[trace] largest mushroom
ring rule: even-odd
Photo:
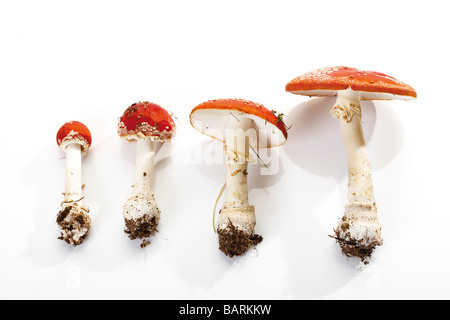
[[[280,116],[276,116],[274,112],[270,111],[262,105],[251,101],[240,99],[219,99],[204,102],[198,105],[191,111],[190,118],[191,125],[196,129],[206,135],[224,142],[224,147],[226,171],[226,199],[218,215],[217,232],[219,240],[219,249],[226,255],[230,257],[244,254],[251,247],[262,241],[262,236],[253,233],[256,222],[255,207],[249,204],[248,198],[247,175],[248,163],[254,160],[249,151],[250,147],[255,148],[268,148],[281,145],[287,140],[286,128]]]
[[[155,234],[160,220],[160,211],[157,205],[154,195],[152,185],[154,169],[155,147],[155,143],[163,143],[170,140],[174,137],[176,130],[175,124],[170,114],[162,107],[154,103],[143,101],[145,102],[134,103],[126,109],[119,121],[118,128],[118,135],[125,140],[129,142],[137,141],[134,180],[131,194],[127,200],[123,208],[123,214],[125,225],[124,232],[129,235],[129,239],[145,239]]]
[[[409,85],[394,78],[378,72],[368,71],[363,71],[353,68],[342,66],[318,69],[300,76],[287,83],[286,91],[295,94],[310,96],[337,96],[335,104],[331,109],[332,116],[340,120],[340,128],[345,147],[348,164],[348,202],[345,207],[345,214],[338,223],[334,236],[346,256],[360,258],[363,263],[367,264],[375,247],[382,245],[381,230],[378,218],[371,174],[371,168],[361,123],[361,107],[360,100],[387,100],[396,99],[411,100],[416,98],[416,91]]]

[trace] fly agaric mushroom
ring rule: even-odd
[[[146,101],[133,104],[127,108],[119,121],[118,130],[119,136],[129,142],[137,141],[136,157],[134,179],[134,183],[131,196],[127,200],[123,209],[123,214],[126,227],[124,231],[132,240],[137,239],[144,239],[155,234],[160,220],[160,211],[155,200],[152,185],[154,168],[155,146],[155,141],[163,142],[170,141],[175,135],[176,127],[171,115],[159,105]]]
[[[348,203],[345,207],[345,212],[336,229],[334,237],[340,245],[343,252],[346,256],[360,258],[363,263],[367,264],[375,247],[383,244],[381,229],[377,215],[377,208],[374,196],[371,174],[371,168],[361,123],[361,109],[360,100],[389,100],[396,99],[411,100],[416,98],[416,91],[410,86],[394,78],[378,72],[360,70],[343,66],[319,69],[298,77],[287,83],[286,91],[295,94],[310,96],[337,96],[336,102],[331,111],[332,116],[340,120],[340,127],[345,147],[348,164]]]
[[[83,123],[76,121],[71,121],[64,124],[59,130],[56,137],[58,146],[66,153],[65,184],[64,200],[61,205],[62,209],[58,214],[56,221],[59,227],[61,234],[59,238],[74,246],[80,245],[86,237],[91,225],[91,220],[89,214],[89,208],[83,202],[81,178],[81,158],[88,150],[91,145],[92,140],[90,131]]]
[[[219,249],[230,257],[243,254],[251,247],[262,241],[262,237],[253,233],[256,222],[255,209],[253,205],[249,205],[248,198],[247,175],[248,163],[254,161],[249,152],[249,147],[256,148],[269,148],[283,144],[287,138],[287,130],[280,116],[277,116],[260,104],[240,99],[220,99],[218,100],[211,100],[200,104],[193,109],[190,115],[190,122],[193,127],[206,135],[224,142],[224,147],[226,171],[226,198],[222,208],[219,213],[217,230],[219,241]]]

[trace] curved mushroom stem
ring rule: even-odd
[[[124,232],[129,235],[129,239],[141,239],[149,237],[157,232],[157,228],[160,218],[160,211],[155,200],[152,188],[152,184],[154,169],[154,159],[155,155],[154,144],[150,137],[146,137],[137,140],[136,158],[134,174],[134,183],[132,193],[125,203],[123,210],[123,214],[126,228]]]
[[[335,232],[335,238],[341,246],[343,253],[347,256],[360,258],[362,262],[367,264],[373,250],[377,246],[382,245],[381,230],[377,215],[377,209],[373,189],[371,174],[371,168],[361,123],[360,92],[347,89],[348,90],[339,91],[336,103],[331,110],[332,115],[336,118],[340,119],[340,127],[345,147],[348,164],[348,203],[345,207],[345,212],[343,217],[339,222]]]
[[[230,116],[228,123],[228,129],[226,133],[226,141],[224,148],[226,159],[225,163],[226,167],[226,198],[223,207],[219,213],[217,230],[219,238],[219,249],[227,255],[231,257],[244,254],[250,247],[257,244],[262,241],[262,237],[253,233],[256,222],[255,208],[248,203],[247,169],[250,158],[249,149],[249,140],[246,131],[250,129],[251,120],[246,117],[240,117]]]
[[[61,235],[59,239],[63,240],[72,245],[78,245],[82,243],[86,236],[90,228],[91,222],[89,215],[89,207],[83,204],[81,177],[81,160],[82,154],[80,144],[76,143],[67,144],[66,150],[65,187],[64,200],[61,204],[61,210],[58,214],[56,221],[60,229]]]

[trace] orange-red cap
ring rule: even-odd
[[[170,114],[163,108],[157,104],[146,101],[133,104],[126,109],[119,121],[118,130],[119,136],[129,141],[135,140],[139,138],[150,137],[154,140],[167,141],[171,140],[174,136],[176,131],[176,126]]]
[[[191,125],[201,132],[211,137],[225,142],[225,133],[227,121],[222,119],[228,116],[238,117],[245,116],[253,120],[252,124],[252,128],[258,130],[267,129],[267,133],[262,141],[258,141],[250,142],[251,146],[256,148],[277,146],[283,144],[287,138],[287,129],[281,116],[277,116],[274,112],[266,108],[261,104],[242,99],[217,99],[204,102],[198,105],[191,111],[190,118]]]
[[[296,94],[311,96],[335,96],[339,90],[344,90],[350,88],[354,91],[361,91],[361,100],[383,100],[400,99],[409,100],[417,97],[416,91],[411,86],[392,77],[379,72],[369,71],[362,71],[357,69],[344,66],[338,66],[318,69],[295,78],[286,84],[286,91]]]
[[[82,123],[78,121],[69,121],[64,124],[57,132],[56,140],[59,147],[64,151],[67,145],[73,143],[77,143],[81,145],[82,149],[82,153],[85,154],[88,150],[91,145],[92,141],[91,133],[87,127],[87,126]]]

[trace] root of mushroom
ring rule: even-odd
[[[123,209],[123,214],[125,226],[124,232],[128,235],[131,240],[147,238],[157,233],[157,229],[160,219],[160,211],[157,205],[153,194],[140,193],[129,197]]]
[[[364,203],[354,203],[346,206],[346,213],[343,218],[339,221],[337,228],[334,231],[334,236],[329,236],[335,239],[340,246],[344,255],[361,259],[364,264],[368,264],[371,257],[372,253],[376,246],[380,246],[384,243],[381,237],[381,229],[376,214],[376,206]],[[356,216],[355,211],[359,213]]]
[[[147,238],[157,233],[157,229],[158,223],[156,217],[144,216],[137,219],[124,219],[126,228],[124,231],[128,235],[131,240]]]
[[[56,223],[58,224],[61,234],[61,236],[57,239],[63,240],[67,243],[75,246],[79,245],[83,242],[86,237],[91,225],[91,220],[89,214],[89,210],[85,207],[80,206],[76,204],[69,205],[63,206],[63,208],[58,214],[56,219]]]
[[[226,255],[230,257],[237,256],[241,255],[248,251],[252,246],[256,246],[258,244],[263,240],[262,236],[255,234],[247,232],[238,228],[228,218],[228,223],[226,227],[222,227],[218,228],[219,249]]]
[[[230,257],[243,254],[249,250],[252,246],[256,246],[264,239],[259,235],[254,234],[254,228],[256,223],[255,208],[254,206],[235,207],[233,206],[229,207],[225,205],[219,212],[217,232],[219,241],[219,249]]]
[[[348,257],[353,257],[361,259],[364,264],[368,264],[372,253],[375,247],[380,244],[375,243],[368,245],[362,245],[362,241],[353,239],[347,240],[338,237],[338,233],[334,233],[337,235],[331,237],[335,239],[342,249],[342,253]]]

